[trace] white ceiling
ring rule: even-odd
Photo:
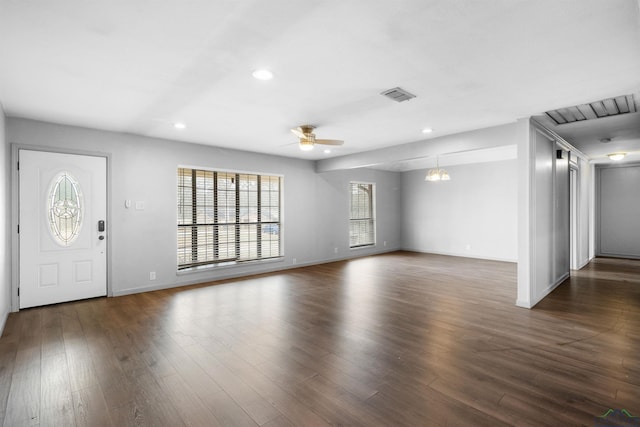
[[[308,159],[348,154],[506,123],[554,109],[640,91],[640,21],[638,0],[409,0],[349,1],[287,0],[137,0],[0,0],[0,99],[7,115]],[[320,150],[300,152],[289,129],[302,124],[317,125],[317,138],[345,139],[345,145],[326,155]],[[418,97],[397,104],[379,94],[398,85]],[[584,137],[588,142],[570,141],[589,154],[593,140],[606,134],[591,128]],[[254,80],[250,74],[257,68],[269,68],[276,77],[268,82]],[[183,121],[188,128],[176,131],[171,123]],[[420,131],[427,126],[435,130],[427,137]],[[638,144],[640,137],[637,133],[627,143]]]

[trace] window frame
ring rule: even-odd
[[[176,172],[176,261],[178,274],[208,268],[214,268],[259,262],[270,262],[283,259],[283,199],[284,175],[271,173],[234,170],[185,165],[177,165]],[[192,178],[191,189],[191,204],[181,203],[181,170],[191,170],[192,174],[197,172],[212,173],[215,181],[217,174],[234,175],[233,204],[230,209],[233,213],[233,221],[221,221],[218,217],[220,209],[225,207],[218,202],[219,196],[218,187],[214,186],[211,190],[213,215],[213,223],[198,223],[196,211],[197,194],[192,192],[196,189],[197,183]],[[198,262],[180,263],[180,254],[188,245],[180,247],[181,229],[192,229],[192,235],[197,232],[197,227],[214,227],[212,243],[205,246],[211,250],[214,258]],[[262,219],[261,210],[264,206],[261,203],[262,192],[261,183],[264,178],[278,178],[277,201],[277,220],[266,221]],[[240,181],[240,176],[255,178],[257,187],[255,191],[256,197],[255,204],[240,205],[241,194]],[[218,227],[232,227],[234,253],[231,257],[219,258],[221,245]],[[277,255],[263,256],[263,237],[261,232],[264,226],[277,227],[276,238],[268,241],[277,241]],[[255,241],[249,240],[242,240],[240,234],[243,227],[255,227]],[[188,208],[191,205],[192,214],[192,220],[197,222],[181,223],[181,206]],[[255,256],[243,257],[242,245],[250,244],[255,242]],[[247,210],[247,219],[243,221],[240,217],[242,208]],[[255,221],[249,221],[249,210],[255,213],[256,217]],[[191,242],[192,249],[186,251],[192,258],[194,242]],[[244,251],[251,253],[251,246]],[[199,244],[196,237],[195,245]]]
[[[350,250],[355,250],[363,248],[371,247],[376,245],[377,237],[376,200],[376,182],[356,181],[349,181],[349,246]],[[353,218],[353,185],[365,185],[369,186],[371,190],[370,203],[371,217],[363,217]],[[353,221],[369,221],[370,223],[372,237],[370,242],[352,244],[352,227]]]

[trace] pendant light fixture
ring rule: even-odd
[[[425,181],[429,181],[433,182],[438,181],[448,181],[451,179],[448,173],[445,169],[439,167],[439,158],[437,155],[436,160],[436,167],[434,170],[433,168],[428,171],[425,177]]]

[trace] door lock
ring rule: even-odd
[[[100,232],[104,232],[105,230],[105,221],[103,220],[99,220],[98,223],[98,231]]]

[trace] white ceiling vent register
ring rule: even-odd
[[[623,95],[594,102],[545,112],[557,125],[613,116],[629,113],[634,113],[640,110],[640,106],[638,100],[634,95]]]
[[[381,95],[385,96],[397,102],[401,102],[409,100],[416,97],[416,96],[399,87],[397,87],[381,92]]]

